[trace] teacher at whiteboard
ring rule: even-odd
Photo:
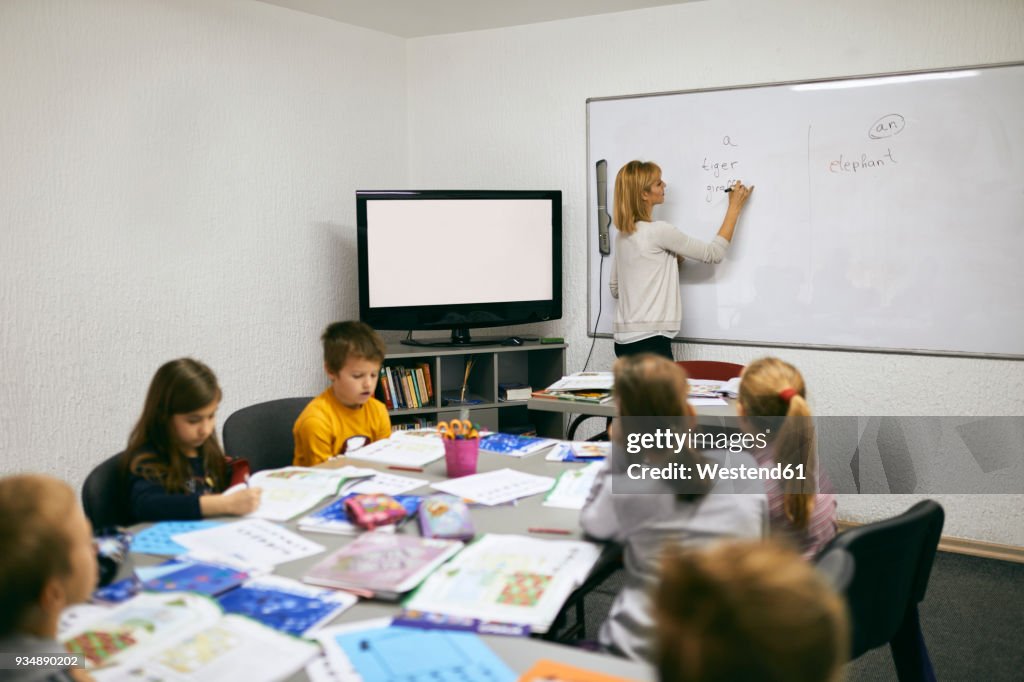
[[[729,204],[718,234],[708,243],[684,234],[668,222],[652,220],[653,207],[664,202],[666,184],[662,179],[661,168],[654,163],[634,160],[623,166],[617,174],[614,191],[614,218],[617,231],[610,278],[611,295],[618,300],[613,325],[614,349],[617,357],[649,351],[673,360],[671,340],[679,331],[682,318],[682,305],[679,281],[679,264],[684,257],[707,263],[717,263],[721,261],[731,241],[741,211],[754,186],[747,187],[737,180],[728,190]]]

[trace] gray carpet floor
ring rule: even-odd
[[[920,606],[922,629],[937,678],[943,681],[975,680],[1017,682],[1024,680],[1024,564],[1014,563],[940,552],[936,558],[925,599]],[[881,647],[867,653],[848,665],[846,678],[852,682],[897,680],[889,648]],[[586,598],[586,638],[596,639],[599,626],[606,616],[613,598],[621,585],[622,575],[620,570]]]

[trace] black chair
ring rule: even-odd
[[[89,474],[84,483],[81,494],[84,511],[92,524],[95,531],[110,527],[130,525],[130,521],[125,501],[124,481],[120,467],[120,459],[124,453],[119,453],[110,457],[95,467]]]
[[[233,458],[243,458],[248,461],[251,472],[288,466],[292,464],[294,455],[294,442],[292,431],[295,421],[312,397],[278,399],[240,408],[229,416],[223,426],[223,442],[225,453]]]
[[[822,560],[836,549],[846,550],[853,558],[854,568],[852,579],[842,592],[847,602],[851,619],[851,660],[870,650],[888,643],[892,652],[898,679],[902,681],[936,680],[921,631],[917,604],[923,601],[944,521],[944,510],[936,501],[926,500],[918,503],[899,516],[851,529],[837,535],[817,556]]]

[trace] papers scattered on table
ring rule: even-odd
[[[68,652],[85,654],[88,666],[114,664],[109,667],[89,671],[98,682],[150,680],[216,680],[245,682],[282,679],[299,670],[317,655],[316,645],[278,632],[250,619],[233,615],[222,615],[215,602],[189,594],[176,593],[164,595],[142,594],[105,615],[64,642]]]
[[[484,505],[491,506],[506,503],[524,497],[549,491],[555,481],[555,478],[530,474],[506,468],[495,471],[456,478],[432,484],[432,488]]]
[[[565,471],[559,475],[554,487],[550,491],[543,502],[544,506],[579,510],[583,508],[598,473],[604,465],[604,462],[592,462],[586,466]]]
[[[247,581],[240,587],[224,594],[217,599],[225,613],[233,613],[254,619],[276,630],[298,637],[305,636],[322,624],[331,620],[341,612],[355,604],[359,600],[356,596],[348,593],[309,586],[292,579],[276,576],[261,576]]]
[[[363,682],[398,682],[402,680],[472,680],[482,682],[515,682],[517,675],[474,633],[418,629],[395,626],[337,635],[335,641]]]
[[[488,534],[462,551],[442,569],[430,575],[404,606],[409,609],[485,620],[528,625],[533,632],[546,632],[571,592],[582,583],[598,558],[600,551],[596,545],[581,541],[545,540],[515,535]]]
[[[545,458],[548,461],[577,462],[590,462],[604,459],[612,455],[612,443],[607,441],[573,441],[571,442],[559,442],[548,452]]]
[[[324,547],[276,524],[260,519],[247,519],[233,523],[226,523],[213,528],[177,535],[172,539],[193,554],[204,559],[215,560],[221,557],[230,564],[266,570],[276,565],[323,552]]]
[[[369,592],[369,596],[384,599],[397,599],[404,593],[414,588],[436,568],[461,549],[464,544],[458,541],[430,539],[407,535],[367,532],[322,560],[303,576],[303,582],[357,592]]]
[[[724,396],[732,398],[738,397],[740,381],[740,377],[733,377],[727,381],[700,379],[689,379],[689,395],[691,398],[702,397],[717,397]]]
[[[378,472],[372,477],[359,482],[348,490],[355,493],[368,494],[375,493],[393,495],[398,495],[423,486],[427,484],[428,480],[413,477],[382,472]]]
[[[336,495],[343,486],[351,481],[371,477],[377,474],[377,470],[348,466],[336,469],[300,467],[289,467],[259,471],[251,476],[249,486],[261,488],[260,507],[247,518],[260,518],[277,521],[285,521],[311,508],[328,496]],[[237,484],[224,494],[230,494],[245,486]]]
[[[391,465],[411,467],[421,467],[444,456],[444,448],[440,438],[424,437],[416,437],[396,434],[389,438],[374,442],[346,455],[349,460],[359,460]]]
[[[175,556],[185,553],[187,549],[170,539],[174,535],[213,527],[221,525],[221,521],[207,520],[199,520],[195,521],[164,521],[155,523],[133,535],[130,551],[136,553],[169,556]]]

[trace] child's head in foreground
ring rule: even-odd
[[[841,679],[850,641],[845,605],[814,567],[790,549],[769,542],[723,542],[708,549],[688,550],[669,548],[662,560],[661,579],[654,596],[657,639],[656,663],[660,682],[711,682],[754,679],[766,682],[830,682]]]

